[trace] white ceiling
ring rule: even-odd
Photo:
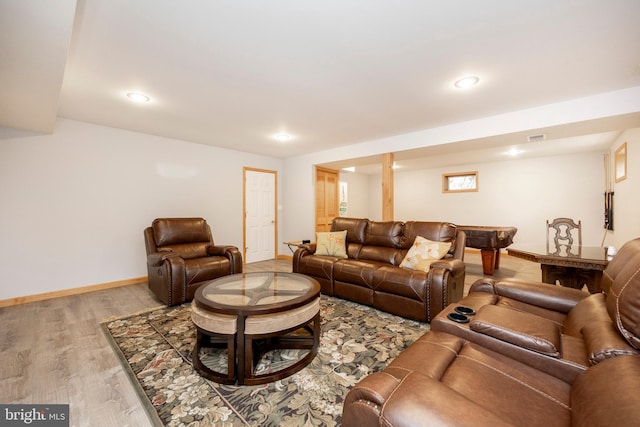
[[[283,158],[539,106],[640,85],[640,0],[323,0],[193,0],[178,2],[171,0],[0,0],[0,126],[34,132],[51,133],[58,117]],[[525,134],[429,149],[430,156],[441,160],[462,149],[493,156]],[[639,116],[634,115],[592,128],[594,135],[583,141],[585,149],[605,149],[622,129],[640,126]],[[453,79],[469,74],[480,75],[480,85],[463,92],[452,87]],[[574,149],[584,129],[556,130]],[[150,95],[150,104],[133,104],[124,94],[136,90]],[[270,137],[281,130],[295,137],[283,144]],[[540,152],[564,145],[547,143]],[[415,160],[419,153],[405,153],[406,160]]]

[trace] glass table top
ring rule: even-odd
[[[237,307],[246,306],[258,306],[276,304],[308,296],[316,295],[319,290],[319,285],[315,280],[300,274],[277,272],[257,272],[232,275],[216,279],[198,289],[196,296],[199,302],[217,305]]]

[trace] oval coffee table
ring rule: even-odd
[[[194,368],[204,377],[220,383],[254,385],[278,380],[297,372],[311,362],[318,350],[320,330],[320,285],[316,280],[301,274],[277,272],[254,272],[221,277],[199,287],[192,302],[192,320],[198,331],[193,353]],[[256,375],[255,368],[262,355],[275,349],[309,349],[308,353],[295,363],[280,370]],[[217,344],[224,344],[227,349],[227,373],[217,372],[206,366],[201,360],[200,349],[204,347],[212,347]]]

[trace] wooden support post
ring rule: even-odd
[[[383,153],[382,170],[382,221],[390,221],[394,220],[394,192],[393,169],[394,157],[393,153]]]

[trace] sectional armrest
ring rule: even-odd
[[[342,426],[349,427],[387,425],[397,427],[412,427],[420,425],[475,427],[480,425],[505,426],[505,422],[487,409],[471,401],[440,381],[414,371],[406,370],[405,375],[399,378],[386,372],[377,372],[366,377],[352,389],[345,400],[342,421]]]
[[[560,357],[561,341],[559,328],[551,321],[528,313],[493,305],[486,305],[481,308],[470,323],[470,329],[476,332],[481,333],[517,346],[553,357]]]
[[[476,292],[485,292],[519,301],[536,306],[563,313],[568,313],[580,301],[590,295],[589,293],[576,289],[557,286],[540,282],[532,282],[511,280],[507,281],[500,281],[485,278],[478,280],[471,285],[469,293]]]

